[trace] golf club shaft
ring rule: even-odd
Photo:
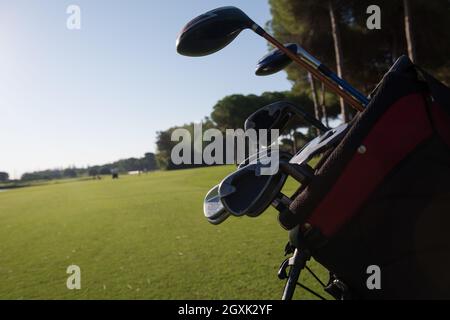
[[[370,100],[364,95],[344,80],[334,73],[324,65],[320,66],[322,72],[330,72],[329,77],[346,91],[348,92],[360,102],[363,106],[367,106],[370,102]]]
[[[264,38],[270,43],[284,53],[295,62],[309,72],[320,81],[321,81],[332,91],[337,94],[341,97],[350,105],[358,111],[362,111],[366,108],[354,97],[343,89],[341,85],[332,80],[328,77],[324,75],[310,63],[307,62],[295,53],[294,53],[287,48],[281,43],[265,31],[260,27],[258,28],[252,28],[255,32]]]
[[[356,89],[343,79],[341,78],[325,65],[300,46],[296,44],[297,48],[297,53],[305,62],[310,64],[317,70],[330,79],[347,92],[351,94],[355,98],[364,106],[368,105],[370,101],[367,97]]]
[[[327,127],[320,121],[316,118],[312,116],[308,113],[304,112],[303,110],[296,107],[294,107],[295,113],[301,117],[302,117],[312,125],[316,128],[323,133],[324,133],[330,130],[331,129]]]

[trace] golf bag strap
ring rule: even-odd
[[[449,88],[443,84],[419,67],[416,67],[419,75],[426,82],[429,89],[432,100],[438,104],[450,115],[450,88]]]
[[[450,89],[442,83],[437,80],[422,69],[416,66],[419,75],[426,83],[428,88],[431,99],[430,110],[433,127],[438,135],[449,147],[450,145]]]

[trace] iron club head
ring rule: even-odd
[[[225,209],[221,202],[219,195],[219,186],[216,186],[208,192],[207,196],[205,197],[203,209],[205,216],[210,223],[214,225],[218,225],[225,221],[230,215]]]
[[[281,172],[274,175],[261,175],[260,172],[262,166],[259,162],[255,164],[251,164],[240,169],[225,178],[220,185],[219,190],[220,197],[225,209],[233,215],[239,217],[246,215],[252,217],[256,217],[262,214],[272,203],[283,187],[288,176]]]
[[[272,138],[270,135],[270,130],[279,130],[281,134],[288,125],[293,121],[296,116],[300,118],[305,123],[313,126],[323,132],[330,130],[317,119],[301,108],[289,102],[284,101],[280,101],[262,108],[250,116],[245,123],[245,130],[255,129],[257,132],[262,129],[268,130],[268,144],[273,143]]]

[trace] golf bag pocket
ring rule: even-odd
[[[291,213],[280,214],[280,223],[288,229],[307,224],[311,226],[305,237],[308,243],[308,232],[314,231],[314,241],[309,243],[314,258],[345,282],[356,297],[363,298],[395,299],[416,298],[450,298],[450,235],[448,231],[450,221],[450,90],[414,65],[404,57],[399,60],[400,68],[393,68],[383,79],[366,110],[358,115],[352,122],[350,129],[338,146],[321,160],[311,183],[299,191],[291,206]],[[375,289],[367,287],[368,271],[372,265],[379,267],[381,274],[381,289]],[[321,241],[317,241],[317,234],[321,235]]]

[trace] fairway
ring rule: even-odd
[[[209,225],[202,215],[203,199],[207,191],[235,168],[231,167],[216,167],[172,172],[159,172],[138,176],[123,176],[116,182],[107,177],[99,181],[72,181],[0,192],[0,299],[280,299],[284,283],[277,278],[277,270],[284,257],[284,249],[288,235],[278,224],[275,211],[270,210],[259,218],[230,219],[220,226]],[[66,268],[74,263],[81,268],[81,290],[68,290]],[[310,295],[298,289],[297,298],[310,299]],[[295,183],[287,183],[290,193],[295,190]],[[320,289],[308,276],[307,284]],[[322,270],[319,274],[326,281],[326,273]],[[317,265],[311,264],[314,270],[321,270]]]

